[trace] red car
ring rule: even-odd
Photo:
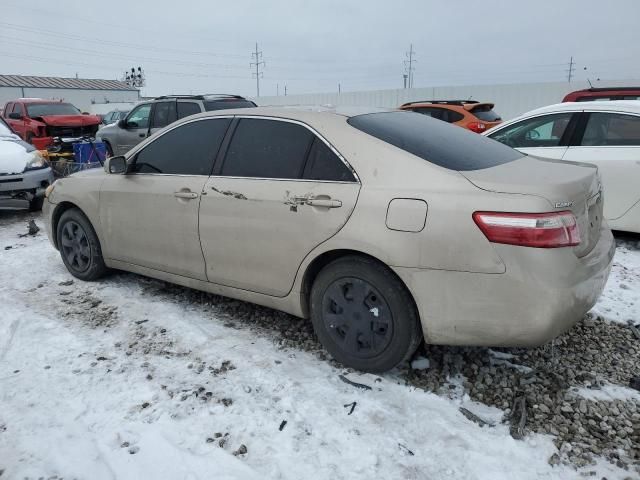
[[[100,124],[100,118],[95,115],[83,114],[72,104],[59,101],[40,99],[30,99],[24,98],[9,102],[4,106],[3,118],[23,140],[33,144],[37,149],[43,149],[52,144],[54,137],[69,138],[79,138],[86,135],[95,136]]]
[[[592,88],[571,92],[564,97],[563,102],[578,102],[602,100],[640,100],[640,87],[612,87],[608,88]]]

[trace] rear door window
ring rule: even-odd
[[[304,179],[327,181],[355,182],[356,179],[352,172],[338,156],[319,138],[315,137],[308,158],[304,173]]]
[[[167,102],[159,102],[154,105],[154,109],[152,121],[151,128],[162,128],[172,123],[177,120],[176,105],[176,101],[169,101]]]
[[[202,112],[198,103],[192,102],[177,102],[177,115],[179,119],[192,115]]]
[[[502,144],[462,128],[415,113],[398,111],[360,115],[352,117],[347,122],[352,126],[376,138],[399,148],[441,167],[461,171],[489,168],[522,158],[523,154]]]
[[[488,137],[515,148],[527,148],[550,147],[560,146],[568,125],[575,112],[566,112],[539,116],[523,120],[503,128]]]
[[[205,119],[183,124],[161,135],[142,149],[136,156],[133,166],[134,173],[148,173],[186,175],[209,175],[220,146],[232,119]]]
[[[294,123],[275,120],[242,118],[239,122],[227,151],[220,175],[227,176],[264,178],[297,179],[301,177],[309,149],[314,136],[307,128]]]
[[[596,113],[592,112],[589,116],[581,143],[582,146],[640,146],[640,116],[600,112]]]

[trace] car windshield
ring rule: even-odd
[[[28,115],[30,117],[35,117],[51,115],[79,115],[80,111],[74,105],[67,103],[59,103],[39,103],[31,104],[26,106]]]
[[[256,107],[256,104],[251,101],[243,99],[220,99],[216,100],[207,100],[203,101],[205,110],[209,111],[226,109],[245,108],[249,108]]]
[[[347,122],[352,126],[366,133],[439,166],[452,170],[463,171],[484,169],[510,162],[522,158],[523,154],[505,145],[456,126],[413,112],[399,111],[395,112],[373,113],[351,117]]]

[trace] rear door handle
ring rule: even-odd
[[[198,197],[198,193],[194,192],[186,191],[176,191],[178,192],[174,192],[174,196],[178,198],[190,199],[194,199]]]
[[[318,199],[310,198],[306,200],[305,204],[312,206],[318,207],[331,208],[338,208],[342,206],[342,202],[340,200],[330,199]]]

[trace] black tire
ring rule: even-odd
[[[58,223],[56,232],[57,244],[63,261],[66,267],[73,276],[82,280],[89,281],[98,279],[108,271],[104,263],[98,238],[91,224],[84,214],[78,208],[72,208],[63,213]]]
[[[420,322],[412,297],[402,283],[391,270],[373,259],[357,256],[347,256],[332,262],[322,269],[313,283],[310,299],[311,319],[317,336],[322,344],[336,360],[348,367],[374,373],[388,371],[411,357],[423,338]]]
[[[40,197],[35,197],[30,201],[29,210],[32,211],[38,211],[42,210],[43,205],[44,201],[44,197],[42,196],[38,196]]]

